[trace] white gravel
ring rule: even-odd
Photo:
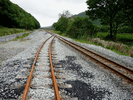
[[[24,70],[23,65],[28,64],[32,65],[36,52],[37,54],[38,49],[47,38],[51,36],[52,35],[45,33],[47,32],[37,30],[35,31],[25,38],[26,40],[21,42],[17,41],[11,41],[7,43],[3,44],[0,45],[0,48],[8,49],[8,52],[10,52],[10,49],[14,48],[15,49],[13,53],[13,50],[12,53],[13,55],[9,57],[10,58],[2,62],[2,66],[0,68],[1,69],[0,74],[0,100],[1,98],[8,99],[16,99],[20,96],[24,89],[24,84],[26,83],[26,79],[23,79],[17,80],[14,78],[18,75],[28,75],[28,73],[27,72],[23,72],[22,70],[23,68]],[[24,48],[24,49],[20,51],[16,51],[20,48]],[[13,56],[14,54],[18,54],[14,56]],[[13,89],[10,89],[11,88]]]
[[[96,46],[91,44],[83,43],[76,42],[73,40],[69,38],[65,37],[64,38],[73,42],[81,46],[83,46],[83,47],[96,52],[101,55],[105,57],[107,57],[112,60],[121,64],[131,69],[133,69],[133,58],[132,57],[120,55],[108,49],[106,49],[100,46]]]
[[[49,53],[49,45],[52,39],[51,37],[44,45],[41,50],[41,51],[38,56],[40,56],[42,57],[38,60],[37,61],[38,63],[36,64],[37,66],[35,66],[36,68],[34,68],[39,70],[34,70],[33,75],[34,73],[34,78],[32,80],[31,84],[33,85],[40,86],[44,86],[44,87],[40,89],[41,88],[34,89],[30,88],[28,96],[29,95],[30,97],[31,94],[31,97],[29,99],[29,100],[34,99],[34,100],[37,99],[44,99],[42,100],[49,98],[47,99],[54,98],[54,90],[51,88],[45,87],[47,84],[47,86],[52,85],[52,79],[49,77],[51,76],[51,72],[46,70],[48,69],[48,67],[50,68],[49,64],[48,60],[49,62],[48,57],[46,60],[46,56],[50,56],[48,55]],[[44,76],[48,76],[49,78],[43,78]],[[44,68],[45,68],[45,70],[40,70]],[[38,66],[39,68],[37,68]]]
[[[0,47],[1,48],[10,49],[8,50],[17,49],[15,50],[15,54],[16,54],[20,53],[19,55],[13,56],[11,60],[12,60],[14,59],[14,60],[19,58],[24,59],[26,59],[32,56],[31,52],[32,54],[32,52],[36,53],[36,50],[37,52],[39,46],[40,46],[43,41],[44,43],[44,40],[48,38],[50,35],[50,34],[45,35],[45,32],[41,32],[43,31],[39,32],[38,30],[36,31],[35,31],[24,39],[26,39],[26,41],[18,42],[20,41],[11,41],[5,44],[1,44]],[[21,48],[23,48],[24,52],[21,51],[21,53],[19,51],[16,50]],[[3,66],[6,62],[10,61],[10,59],[9,59],[5,61],[2,63]]]
[[[88,61],[84,60],[85,58],[71,48],[56,39],[55,40],[55,45],[54,43],[55,50],[57,54],[56,56],[65,70],[65,73],[61,74],[62,75],[66,75],[67,77],[66,79],[61,81],[61,83],[67,83],[72,85],[72,89],[65,89],[63,90],[64,94],[65,94],[71,97],[78,97],[79,100],[90,100],[94,99],[103,100],[131,100],[133,99],[132,86],[124,82],[120,77],[101,67],[95,63],[89,60]],[[0,99],[4,98],[5,99],[17,99],[22,93],[24,88],[23,85],[26,81],[26,79],[18,80],[14,79],[18,75],[28,75],[28,73],[27,72],[23,72],[23,65],[32,65],[32,62],[36,53],[41,45],[47,38],[51,36],[50,34],[46,34],[46,32],[37,30],[31,34],[27,37],[25,38],[26,40],[21,42],[17,41],[11,41],[5,44],[0,44],[0,48],[1,50],[0,52],[7,52],[10,54],[6,57],[10,59],[8,59],[2,62],[2,66],[0,66]],[[133,68],[133,60],[131,57],[123,56],[117,54],[109,50],[105,49],[101,47],[83,43],[77,43],[85,47],[100,53],[105,56],[107,56],[111,58],[109,59],[113,59],[118,62],[122,62],[122,64],[131,67],[129,68]],[[45,99],[46,98],[54,97],[54,93],[53,89],[50,89],[46,87],[42,88],[44,89],[38,89],[35,91],[29,91],[37,95],[31,96],[33,100],[37,97],[42,98],[43,95]],[[42,59],[43,63],[37,63],[37,65],[40,65],[45,64],[46,68],[38,67],[34,70],[49,70],[48,65],[49,65],[47,61],[43,60]],[[40,84],[46,83],[47,84],[51,84],[51,81],[48,79],[41,81],[38,78],[32,81],[36,83],[36,82],[40,81]],[[44,57],[40,56],[38,60],[40,60]],[[45,75],[51,75],[46,72],[44,72]],[[35,74],[40,74],[37,72],[35,72]],[[68,38],[66,38],[72,41],[74,41]],[[47,57],[43,58],[47,59]],[[40,95],[36,94],[40,93]],[[45,51],[47,52],[48,50]]]
[[[84,90],[80,89],[79,90],[75,88],[68,90],[70,89],[66,89],[65,88],[64,93],[68,94],[73,97],[79,96],[78,100],[79,99],[89,100],[93,99],[111,100],[129,100],[133,99],[132,93],[133,95],[132,89],[133,89],[132,85],[124,83],[124,82],[120,77],[101,67],[95,63],[88,60],[89,61],[84,60],[84,57],[70,47],[68,49],[68,46],[61,42],[59,43],[58,41],[60,40],[56,39],[55,45],[55,49],[57,53],[57,57],[60,61],[60,62],[66,70],[64,74],[67,76],[67,79],[61,81],[64,82],[70,83],[74,84],[72,86],[78,87],[81,83],[85,85],[86,84],[88,85]],[[87,93],[87,94],[84,92],[91,90],[94,93]],[[86,88],[90,86],[89,90]],[[85,94],[84,95],[82,94],[81,93],[81,92]],[[85,96],[89,95],[88,96],[88,97]],[[80,84],[77,83],[79,82]],[[83,89],[82,85],[81,86]],[[92,97],[90,96],[93,95]],[[83,96],[84,98],[81,97]],[[76,95],[77,94],[79,95]]]

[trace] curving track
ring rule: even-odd
[[[65,88],[71,88],[71,85],[67,84],[63,84],[59,82],[63,81],[61,80],[67,78],[60,73],[63,73],[63,70],[60,65],[56,65],[57,62],[58,64],[58,60],[56,58],[56,53],[51,49],[54,48],[52,45],[55,37],[51,36],[42,44],[38,51],[36,55],[31,69],[30,74],[28,78],[27,83],[25,87],[25,89],[23,93],[22,100],[37,100],[54,99],[59,100],[63,98],[67,98],[71,99],[72,98],[65,95],[60,91],[62,89]],[[76,100],[78,99],[74,99],[72,100]],[[60,88],[60,90],[58,89]],[[59,80],[56,80],[57,79]]]
[[[49,32],[47,33],[49,33],[56,36],[59,40],[70,46],[81,53],[88,57],[94,61],[105,67],[110,70],[114,73],[119,75],[125,79],[126,81],[127,79],[127,82],[132,84],[133,82],[133,70],[128,68],[128,67],[122,65],[109,59],[104,57],[93,51],[89,50],[74,43],[65,39],[58,35],[53,34]]]
[[[34,71],[34,69],[35,67],[39,67],[40,66],[35,66],[35,65],[37,61],[39,54],[42,55],[41,52],[44,52],[40,50],[43,49],[43,45],[47,43],[46,42],[52,38],[52,36],[48,38],[41,46],[38,51],[34,60],[34,63],[33,63],[31,71],[29,77],[27,81],[27,83],[25,87],[25,91],[24,89],[22,100],[26,100],[28,98],[28,99],[33,98],[31,97],[29,98],[28,96],[27,98],[27,96],[29,92],[30,89],[31,91],[30,87],[34,88],[31,86],[31,82],[34,78],[35,77],[39,76],[40,78],[41,76],[38,75],[36,76],[33,75]],[[55,99],[58,100],[60,100],[60,97],[58,88],[55,77],[54,72],[53,66],[52,63],[52,58],[51,54],[52,56],[51,51],[51,46],[54,38],[53,38],[50,43],[49,48],[49,54],[50,64],[51,76],[53,83],[54,91],[55,95]],[[45,67],[46,70],[46,67],[44,66],[41,67]],[[50,84],[46,84],[44,85],[48,85]],[[38,99],[37,97],[36,99]]]
[[[94,61],[103,66],[107,68],[112,72],[119,75],[125,79],[130,83],[132,84],[133,82],[133,70],[126,67],[111,60],[100,55],[95,52],[89,50],[76,44],[65,39],[57,35],[50,33],[52,36],[47,39],[41,46],[37,53],[33,63],[31,71],[24,90],[22,100],[26,100],[27,99],[31,100],[38,99],[54,99],[59,100],[63,98],[67,98],[68,97],[59,96],[62,95],[60,91],[59,93],[59,89],[60,85],[56,79],[59,78],[59,79],[63,77],[58,76],[56,72],[56,76],[55,73],[56,66],[53,67],[53,61],[56,54],[54,53],[52,53],[52,44],[55,37],[56,38],[57,38],[61,41],[65,43],[75,49],[79,52],[83,54]],[[47,91],[44,90],[48,90],[51,91],[51,95],[47,96],[46,95],[38,96],[38,95],[42,93],[38,93],[37,94],[37,89],[41,89],[39,88],[43,89],[42,94]],[[35,84],[36,77],[37,78],[38,82],[40,78],[45,80],[45,83],[44,85],[37,82],[37,80]],[[40,71],[44,71],[43,76],[42,75],[40,72]],[[47,79],[46,78],[51,81],[48,82],[44,79]],[[44,52],[47,50],[43,48],[47,48],[48,50],[48,52]],[[70,87],[64,86],[66,88],[70,88],[71,86]],[[52,39],[51,39],[53,35],[54,35],[54,38]],[[59,70],[58,67],[60,66],[57,66],[57,70]],[[49,64],[43,64],[46,63],[49,62]],[[46,42],[48,42],[47,45],[46,44],[45,46]],[[31,92],[35,90],[36,92]],[[52,78],[52,80],[49,79]],[[39,72],[38,70],[39,67]],[[44,74],[47,73],[46,75]],[[47,94],[46,92],[45,94]],[[76,100],[75,98],[74,100]],[[63,85],[62,86],[63,88]]]
[[[61,37],[56,35],[57,38],[68,45],[75,49],[81,53],[85,55],[98,63],[112,71],[116,74],[117,74],[121,76],[125,79],[130,83],[132,84],[133,82],[133,70],[128,68],[127,67],[113,61],[100,55],[93,51],[87,49],[76,44]]]

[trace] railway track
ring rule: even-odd
[[[58,39],[68,45],[81,53],[90,58],[99,64],[100,64],[105,67],[107,68],[116,74],[120,75],[122,77],[127,80],[127,82],[132,84],[133,82],[133,70],[128,68],[127,67],[120,64],[111,60],[100,55],[93,51],[89,50],[74,43],[63,38],[59,36],[55,35]]]
[[[59,36],[55,35],[59,40],[65,43],[76,50],[88,57],[99,64],[100,64],[113,72],[118,75],[119,75],[126,80],[127,80],[127,82],[132,84],[133,82],[133,70],[128,68],[127,67],[120,64],[109,59],[104,57],[93,51],[89,50],[74,43],[63,38]],[[53,33],[48,32],[51,34]]]
[[[60,65],[56,65],[57,62],[58,64],[58,60],[56,58],[56,52],[51,49],[54,48],[52,45],[55,37],[51,36],[43,43],[36,54],[33,64],[31,69],[30,74],[27,81],[24,92],[23,93],[22,100],[44,100],[48,99],[53,100],[53,99],[58,100],[60,100],[64,98],[66,99],[73,100],[77,100],[77,98],[72,98],[67,96],[60,91],[64,88],[71,88],[71,85],[69,84],[62,84],[62,82],[61,81],[66,78],[62,73],[63,73],[63,70]]]
[[[58,39],[71,47],[75,49],[79,52],[83,54],[96,62],[101,65],[107,68],[116,74],[120,75],[122,77],[127,80],[127,82],[131,83],[132,85],[133,81],[133,70],[126,67],[113,61],[98,54],[85,48],[78,45],[63,38],[54,34],[50,33],[52,36],[47,39],[41,46],[38,51],[36,55],[31,69],[30,74],[28,78],[27,83],[25,87],[25,89],[23,93],[22,100],[36,100],[53,99],[60,100],[65,98],[73,100],[77,100],[77,98],[73,98],[65,96],[66,95],[62,93],[61,94],[60,89],[67,88],[71,88],[71,85],[69,84],[60,84],[60,80],[58,79],[66,79],[59,73],[63,73],[63,69],[61,69],[61,66],[54,64],[57,63],[58,63],[58,61],[56,57],[56,53],[52,50],[52,44],[54,40],[54,38],[58,38]],[[50,91],[49,92],[49,93],[46,92]],[[51,95],[46,95],[49,94]]]

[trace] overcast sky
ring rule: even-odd
[[[86,0],[9,0],[12,2],[18,5],[22,8],[29,13],[31,13],[39,22],[41,26],[41,27],[50,26],[55,22],[57,22],[59,18],[58,14],[63,12],[65,10],[69,10],[72,15],[77,14],[82,12],[86,10],[87,10],[87,6],[86,2],[85,4]]]

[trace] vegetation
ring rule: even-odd
[[[89,18],[89,16],[84,13],[86,12],[82,12],[76,15],[71,16],[71,18],[80,17],[88,17]],[[89,22],[90,21],[94,24],[100,26],[101,26],[100,21],[100,19],[93,20],[89,19]]]
[[[53,25],[56,30],[63,32],[65,32],[68,26],[68,18],[67,18],[63,16],[61,16],[58,21],[58,22]]]
[[[26,33],[21,36],[17,36],[14,40],[13,38],[13,41],[17,41],[19,38],[22,42],[24,39],[22,39],[30,34],[31,33]]]
[[[0,28],[0,37],[3,36],[5,36],[5,32],[7,36],[8,35],[19,33],[22,32],[26,32],[28,30],[22,29],[12,28],[8,28],[2,27],[4,28]]]
[[[94,44],[97,45],[101,45],[101,46],[114,51],[115,52],[122,55],[129,55],[133,57],[133,50],[132,48],[133,44],[132,40],[133,41],[132,27],[128,25],[126,26],[125,22],[123,21],[122,21],[123,23],[117,29],[117,35],[114,31],[114,25],[111,32],[114,32],[113,36],[111,38],[110,35],[110,25],[108,24],[104,24],[100,26],[96,25],[96,24],[94,25],[90,20],[91,17],[66,17],[67,15],[62,14],[59,19],[58,22],[53,24],[54,29],[57,34],[58,34],[72,38],[77,41],[88,43]],[[113,22],[112,24],[113,25],[116,22]],[[109,41],[112,40],[114,41]],[[104,20],[103,21],[104,23]]]
[[[72,37],[73,38],[80,38],[86,36],[91,36],[91,38],[93,34],[94,36],[96,32],[94,25],[93,26],[92,22],[89,21],[89,18],[85,17],[86,18],[79,17],[75,17],[77,18],[74,18],[73,22],[72,19],[69,23],[69,26],[67,27],[66,34]]]
[[[124,33],[123,34],[119,33],[116,35],[116,39],[115,42],[117,42],[125,44],[129,46],[130,47],[132,47],[133,45],[133,32],[132,34]],[[107,32],[98,32],[96,36],[94,36],[107,41],[109,40],[105,38],[110,34]]]
[[[132,0],[126,0],[128,1],[122,0],[101,0],[103,1],[99,0],[87,0],[87,2],[86,2],[88,6],[88,11],[86,11],[86,14],[90,16],[88,17],[93,20],[98,19],[100,19],[101,24],[104,25],[109,25],[110,27],[110,36],[107,36],[112,39],[116,38],[117,30],[120,27],[122,27],[126,25],[127,26],[132,26],[133,24],[132,25],[133,17],[133,12],[132,14],[133,9],[132,9],[133,7]]]
[[[71,37],[74,38],[78,38],[82,37],[87,36],[87,35],[92,36],[96,34],[96,30],[94,24],[93,26],[92,22],[89,21],[89,18],[85,17],[86,18],[80,17],[70,18],[66,17],[68,16],[67,14],[71,15],[68,13],[63,13],[60,17],[57,23],[54,23],[53,26],[54,27],[56,31],[61,31],[59,32],[65,33]],[[68,12],[67,10],[66,12]]]
[[[124,43],[119,42],[121,43],[116,43],[111,41],[107,41],[101,40],[98,38],[83,37],[78,39],[77,38],[73,38],[67,35],[65,34],[67,33],[61,33],[60,31],[56,31],[50,30],[51,32],[59,34],[63,36],[71,38],[75,41],[83,43],[87,43],[92,44],[98,46],[100,45],[101,46],[107,49],[109,49],[117,53],[117,54],[129,56],[129,54],[132,58],[133,56],[133,50],[131,46],[127,47],[129,46],[122,44]],[[106,33],[102,33],[98,32],[97,36],[102,36],[99,34],[102,34],[105,38],[107,34]],[[47,31],[49,31],[48,29]]]
[[[27,29],[35,29],[40,28],[40,25],[38,21],[29,13],[28,13],[17,5],[15,4],[14,4],[8,0],[0,0],[0,17],[1,15],[0,21],[0,25],[5,27],[14,28],[23,28],[25,29],[26,27],[26,23],[27,25]]]

